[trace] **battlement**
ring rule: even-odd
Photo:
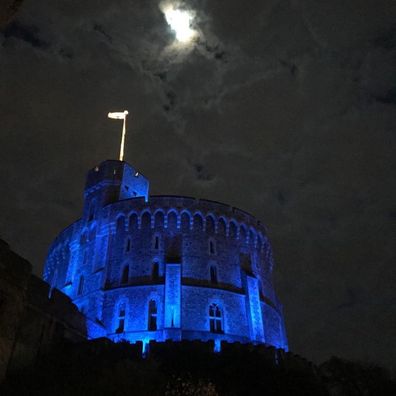
[[[206,220],[209,216],[214,222],[215,232],[218,232],[223,225],[226,227],[225,231],[227,236],[234,226],[239,239],[240,231],[247,239],[252,238],[258,243],[267,243],[266,228],[262,222],[258,220],[252,215],[244,211],[229,205],[210,200],[179,196],[163,196],[150,196],[148,202],[141,198],[128,199],[108,204],[104,209],[107,216],[118,218],[122,215],[128,218],[136,215],[138,219],[138,225],[141,226],[143,216],[150,216],[150,223],[153,229],[156,227],[156,221],[165,221],[165,228],[167,224],[166,218],[172,213],[176,214],[177,218],[177,224],[180,225],[182,216],[188,216],[191,227],[195,216],[200,216],[204,229],[206,225]],[[163,216],[165,220],[160,220],[160,216]]]

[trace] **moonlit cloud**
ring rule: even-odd
[[[177,40],[183,42],[187,42],[193,38],[195,34],[194,30],[190,29],[190,24],[192,17],[187,11],[183,11],[175,9],[168,9],[165,13],[166,19],[172,30],[174,30],[176,35]]]
[[[175,33],[176,39],[181,43],[187,44],[187,43],[191,42],[193,38],[197,36],[197,31],[191,28],[191,26],[194,16],[194,12],[190,10],[182,9],[180,3],[174,2],[165,1],[160,3],[160,9],[164,14],[167,22],[170,27]]]

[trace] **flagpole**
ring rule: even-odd
[[[127,110],[122,111],[124,112],[109,112],[108,114],[108,118],[120,120],[122,119],[123,121],[122,133],[120,149],[119,160],[123,162],[124,154],[125,139],[126,131],[126,118],[128,114],[129,114]]]
[[[125,135],[126,131],[126,113],[123,120],[122,138],[121,141],[120,153],[119,160],[122,161],[123,161],[124,153]]]

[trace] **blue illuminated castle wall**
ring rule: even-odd
[[[265,343],[284,349],[288,348],[282,308],[275,294],[272,283],[273,257],[264,226],[247,212],[217,202],[180,196],[149,196],[149,181],[126,162],[108,160],[91,170],[88,174],[85,190],[83,216],[60,234],[51,245],[42,277],[52,286],[66,293],[86,316],[90,338],[107,337],[115,341],[125,339],[134,342],[140,340],[146,343],[150,340],[210,340],[249,343]]]

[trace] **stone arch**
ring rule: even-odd
[[[154,227],[156,228],[160,228],[164,227],[165,217],[164,211],[161,209],[157,209],[154,214]]]
[[[215,218],[212,214],[208,214],[206,217],[205,222],[205,228],[207,233],[210,234],[214,234],[215,232],[216,223],[215,222]]]
[[[137,213],[133,212],[135,213],[131,213],[129,217],[129,231],[132,232],[136,232],[138,228],[138,222],[139,224],[138,217]]]
[[[178,214],[176,210],[174,209],[170,209],[167,214],[167,228],[172,230],[176,230],[178,227]]]
[[[266,263],[268,266],[269,272],[271,273],[273,269],[274,261],[272,251],[272,249],[268,241],[266,241],[265,244],[265,259]]]
[[[201,213],[200,212],[196,212],[193,217],[193,230],[196,232],[201,232],[203,229],[203,217]]]
[[[259,253],[261,253],[263,246],[263,242],[261,234],[257,234],[257,238],[256,247]]]
[[[238,232],[238,228],[237,223],[233,220],[231,220],[229,224],[229,237],[233,238],[237,238]]]
[[[148,210],[141,213],[141,229],[150,229],[151,227],[151,214]]]
[[[188,211],[184,210],[181,214],[180,219],[180,226],[182,230],[182,232],[187,232],[190,230],[191,222],[191,217]]]
[[[217,232],[219,235],[226,236],[227,226],[226,220],[222,217],[220,217],[218,221],[217,228]]]
[[[250,228],[249,231],[249,239],[248,241],[250,246],[255,247],[256,243],[256,233],[254,229],[252,228]]]
[[[123,215],[118,215],[116,219],[116,232],[117,234],[125,232],[125,216]]]
[[[242,243],[246,243],[247,235],[247,230],[245,225],[243,224],[241,224],[239,228],[239,239]]]

